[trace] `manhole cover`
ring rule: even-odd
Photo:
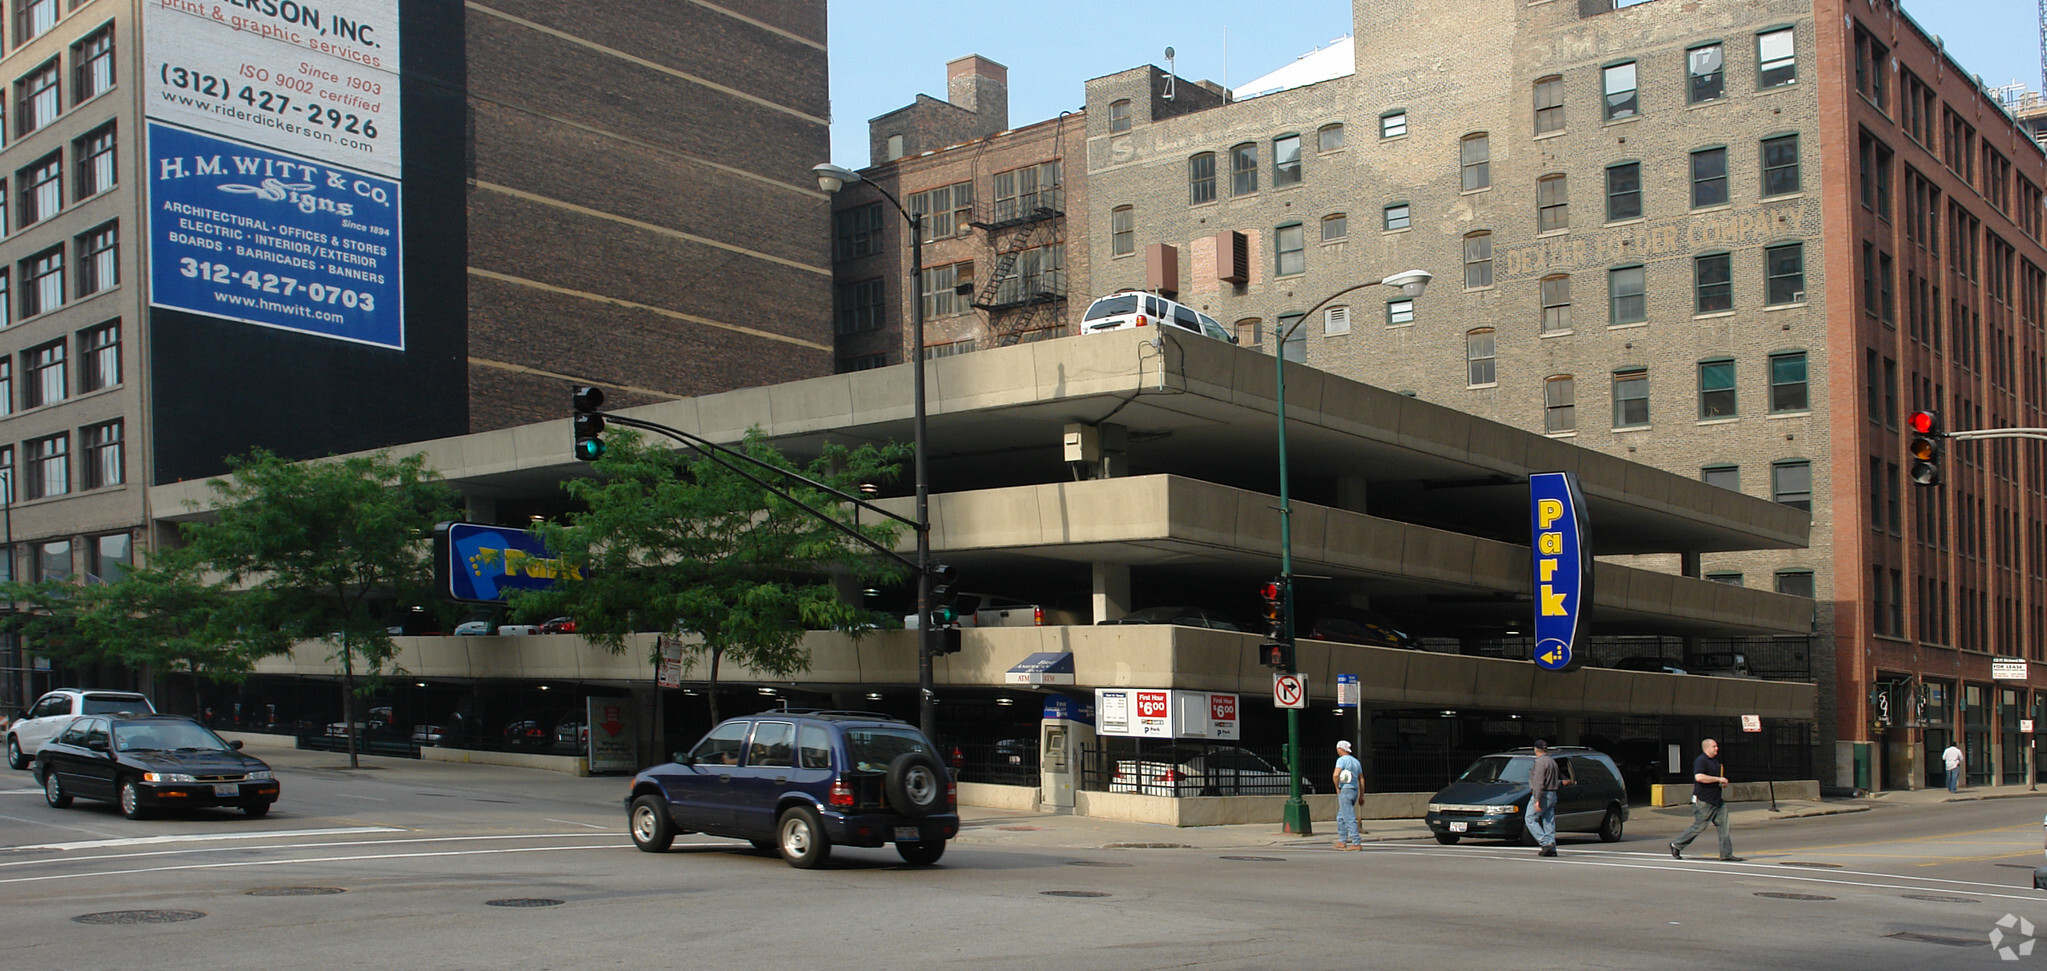
[[[345,889],[328,887],[274,887],[270,888],[259,888],[247,891],[246,895],[261,897],[278,897],[328,895],[346,893]]]
[[[547,898],[504,898],[486,901],[486,905],[497,907],[524,908],[549,907],[564,904],[563,900]]]
[[[1134,864],[1117,862],[1079,861],[1069,861],[1066,865],[1085,867],[1114,868],[1131,868]]]
[[[1899,940],[1956,947],[1986,946],[1988,942],[1983,938],[1963,938],[1913,932],[1899,932],[1885,935],[1890,938]]]
[[[1009,825],[994,827],[998,830],[1005,831],[1015,831],[1030,832],[1041,831],[1041,827],[1026,825]]]
[[[1284,862],[1286,858],[1263,856],[1231,855],[1226,855],[1219,858],[1223,860],[1249,862]]]
[[[198,919],[206,916],[203,912],[184,910],[132,910],[95,913],[73,917],[74,922],[99,925],[125,925],[171,923]]]
[[[1813,901],[1829,901],[1837,899],[1830,896],[1782,892],[1756,892],[1755,896],[1774,899]]]
[[[1954,896],[1907,894],[1903,896],[1907,899],[1935,902],[1972,904],[1981,904],[1980,900],[1969,898]]]
[[[1797,867],[1814,868],[1822,868],[1835,869],[1842,868],[1840,864],[1806,862],[1780,861],[1778,865]]]
[[[1054,890],[1050,891],[1042,891],[1041,895],[1060,897],[1091,898],[1110,896],[1107,892],[1078,890]]]

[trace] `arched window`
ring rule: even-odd
[[[1491,287],[1493,283],[1493,269],[1492,234],[1488,231],[1478,231],[1465,235],[1464,241],[1465,289],[1477,289]]]
[[[1134,252],[1134,208],[1130,206],[1120,206],[1111,211],[1112,256],[1128,255]]]
[[[1112,102],[1109,107],[1109,127],[1111,133],[1118,133],[1127,132],[1132,128],[1131,108],[1132,104],[1130,100],[1125,99]]]
[[[1541,177],[1538,182],[1538,233],[1566,230],[1569,226],[1567,177],[1562,174],[1552,174]]]
[[[1468,386],[1496,385],[1496,345],[1494,328],[1487,327],[1474,329],[1467,332]]]
[[[1342,239],[1347,236],[1347,215],[1343,213],[1334,213],[1324,217],[1321,221],[1321,241],[1328,242]]]
[[[1540,294],[1542,314],[1542,332],[1549,333],[1570,330],[1572,326],[1571,309],[1570,276],[1566,274],[1558,274],[1543,279],[1540,283]]]
[[[1215,153],[1205,152],[1192,156],[1189,161],[1189,177],[1190,205],[1212,202],[1216,199]]]
[[[1258,147],[1256,143],[1242,143],[1232,148],[1230,152],[1233,196],[1241,196],[1255,193],[1258,189],[1258,176],[1259,162]]]
[[[1318,132],[1317,148],[1319,152],[1329,152],[1343,148],[1345,143],[1344,128],[1343,124],[1330,124],[1322,127]]]
[[[1573,375],[1560,374],[1546,377],[1544,387],[1544,431],[1551,434],[1575,431],[1575,388]]]
[[[1538,136],[1564,130],[1565,124],[1563,78],[1557,74],[1534,81],[1534,133]]]
[[[1461,191],[1473,191],[1490,187],[1489,162],[1489,137],[1487,133],[1481,132],[1465,136],[1460,144]]]

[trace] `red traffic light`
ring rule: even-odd
[[[1277,580],[1268,582],[1261,587],[1261,598],[1269,603],[1276,603],[1283,600],[1284,586]]]
[[[1937,413],[1928,411],[1915,411],[1908,417],[1908,426],[1913,433],[1923,435],[1940,435],[1939,421]]]

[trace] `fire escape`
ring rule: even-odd
[[[1050,161],[998,174],[989,217],[970,224],[986,233],[992,265],[970,305],[988,315],[990,345],[1003,346],[1060,335],[1067,296],[1063,245],[1064,203],[1058,138]]]

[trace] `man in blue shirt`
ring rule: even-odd
[[[1681,859],[1682,850],[1709,825],[1716,825],[1719,841],[1719,860],[1727,862],[1739,862],[1744,859],[1734,855],[1729,828],[1729,821],[1724,801],[1723,787],[1729,783],[1718,757],[1719,746],[1716,740],[1708,738],[1701,742],[1702,754],[1695,759],[1693,767],[1694,785],[1693,802],[1694,822],[1669,847],[1672,857]]]
[[[1337,837],[1334,849],[1354,851],[1363,849],[1357,814],[1360,800],[1362,764],[1351,753],[1351,742],[1340,739],[1335,745],[1339,754],[1332,775],[1332,782],[1337,794]]]

